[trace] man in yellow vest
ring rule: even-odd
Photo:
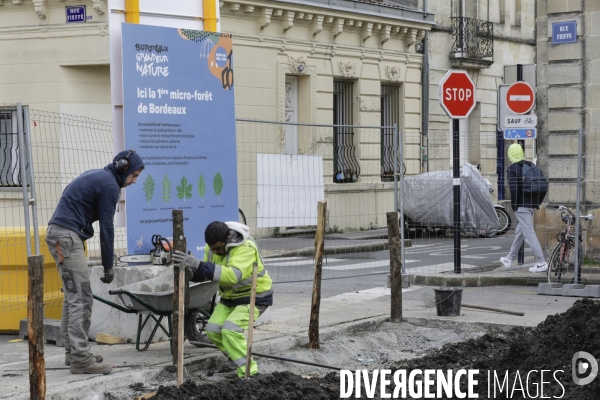
[[[216,306],[206,326],[207,337],[236,365],[237,377],[244,377],[245,372],[247,345],[244,333],[249,324],[249,310],[253,265],[256,261],[258,265],[258,275],[256,287],[255,320],[273,303],[272,281],[264,266],[256,243],[249,235],[249,226],[236,222],[226,222],[214,221],[208,225],[205,231],[205,239],[206,243],[203,262],[180,251],[176,251],[173,256],[174,262],[185,267],[193,282],[212,281],[219,283],[220,301]],[[257,363],[253,360],[251,361],[250,376],[258,373]]]

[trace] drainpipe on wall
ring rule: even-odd
[[[139,24],[140,20],[139,0],[125,0],[125,21],[128,23]]]
[[[422,150],[424,150],[424,154],[422,156],[422,165],[421,172],[429,172],[428,151],[429,112],[429,71],[428,48],[429,31],[426,31],[423,42],[423,53],[422,76]],[[428,0],[424,0],[423,12],[427,13],[428,9]]]
[[[203,30],[210,32],[217,32],[217,0],[203,0]]]

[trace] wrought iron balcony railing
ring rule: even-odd
[[[451,31],[453,42],[451,53],[454,57],[477,58],[475,59],[488,58],[493,58],[493,46],[494,42],[493,29],[493,22],[463,17],[451,17],[452,26]]]

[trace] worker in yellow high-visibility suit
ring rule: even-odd
[[[179,250],[174,253],[173,260],[180,265],[184,265],[191,281],[198,282],[209,280],[219,283],[220,301],[216,306],[206,326],[207,336],[219,349],[235,363],[238,377],[245,377],[247,343],[243,332],[249,326],[249,309],[252,279],[253,263],[258,262],[258,274],[256,287],[255,320],[273,303],[272,281],[261,259],[257,245],[249,235],[249,228],[241,223],[216,221],[209,224],[205,231],[205,239],[206,243],[203,262]],[[257,363],[251,360],[250,375],[258,374]]]

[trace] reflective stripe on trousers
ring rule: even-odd
[[[245,376],[245,371],[247,348],[247,343],[244,334],[244,330],[248,329],[249,319],[249,305],[242,305],[234,307],[228,307],[218,302],[208,322],[206,332],[209,338],[216,346],[220,350],[231,358],[237,367],[237,372],[239,377]],[[255,375],[258,371],[256,362],[252,359],[251,363],[250,374]],[[260,314],[259,308],[255,308],[255,321]]]

